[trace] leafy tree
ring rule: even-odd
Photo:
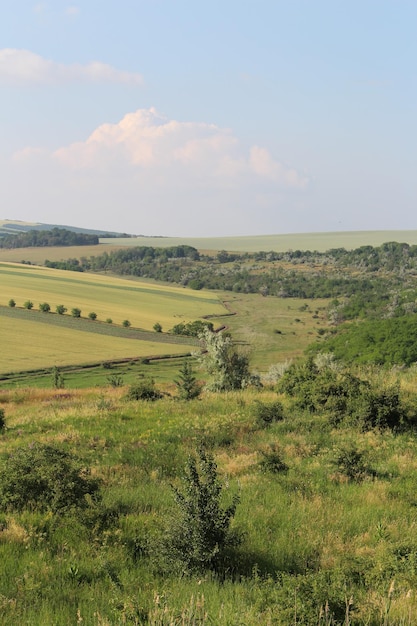
[[[80,318],[81,316],[81,310],[79,308],[75,307],[76,308],[72,308],[71,313],[71,315],[75,318]]]
[[[8,303],[8,306],[12,308],[14,308],[16,305],[16,303],[14,299],[10,299]]]
[[[51,307],[50,306],[48,303],[44,302],[39,304],[39,310],[42,312],[47,313],[49,312]]]
[[[23,307],[28,310],[31,310],[33,307],[34,306],[32,301],[28,300],[24,302]]]
[[[127,328],[131,326],[131,322],[130,321],[126,319],[125,321],[124,319],[122,323],[123,327]]]
[[[67,309],[64,305],[60,304],[61,305],[57,305],[56,309],[56,313],[60,315],[62,315],[66,313]]]
[[[113,323],[113,320],[110,318],[106,318],[106,323],[111,324]]]
[[[90,501],[100,501],[99,481],[91,477],[89,470],[85,468],[70,454],[54,446],[36,443],[26,448],[17,448],[1,467],[0,474],[0,505],[7,510],[23,510],[28,509],[44,511],[63,512],[74,507],[81,509],[88,507]]]
[[[173,488],[176,505],[176,511],[167,529],[163,542],[163,555],[169,568],[183,574],[200,574],[208,570],[220,571],[225,564],[230,550],[239,543],[239,536],[231,530],[231,525],[239,500],[237,494],[233,497],[230,505],[225,507],[222,504],[223,487],[217,473],[217,467],[212,455],[201,446],[196,456],[190,456],[186,465],[182,489]]]
[[[249,359],[247,355],[239,352],[233,344],[230,336],[225,336],[221,333],[214,333],[206,328],[199,336],[205,346],[206,352],[202,357],[203,363],[211,379],[207,385],[208,389],[214,391],[225,391],[241,389],[252,384],[259,384],[259,379],[251,374],[249,370]]]
[[[98,319],[97,318],[97,314],[94,312],[90,312],[88,315],[89,319],[94,320]]]
[[[196,377],[194,376],[192,367],[190,361],[185,361],[179,372],[179,379],[174,381],[177,387],[179,393],[179,397],[185,400],[189,400],[197,398],[201,392],[201,388],[197,381]]]
[[[156,322],[153,326],[154,331],[159,333],[162,332],[162,325],[158,322]]]

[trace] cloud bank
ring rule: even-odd
[[[63,84],[76,82],[115,83],[138,85],[143,85],[143,78],[140,74],[119,70],[109,65],[97,61],[93,61],[84,65],[80,64],[61,64],[44,58],[28,50],[9,48],[0,49],[0,84],[9,85]]]
[[[78,225],[133,233],[180,236],[201,236],[221,233],[246,234],[281,232],[292,211],[296,210],[309,185],[309,179],[298,171],[275,159],[265,147],[256,146],[244,147],[231,130],[204,122],[185,122],[167,118],[150,108],[129,113],[116,123],[101,124],[85,140],[49,151],[29,146],[15,153],[13,160],[16,178],[25,179],[25,184],[14,193],[13,202],[24,206],[29,199],[32,215],[39,221],[50,223],[73,223]],[[57,210],[64,215],[58,219]],[[18,198],[18,194],[25,194],[25,198]],[[33,208],[40,207],[41,213]]]

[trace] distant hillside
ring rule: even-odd
[[[68,230],[75,233],[95,235],[100,237],[111,238],[115,237],[122,238],[126,238],[135,237],[135,235],[117,232],[82,228],[73,226],[52,224],[34,223],[21,221],[5,220],[0,220],[0,236],[22,233],[34,230],[39,231],[48,231],[57,228]]]

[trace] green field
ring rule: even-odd
[[[1,304],[3,308],[0,329],[0,339],[2,346],[0,372],[22,371],[58,365],[82,364],[131,357],[183,353],[189,351],[190,347],[181,343],[181,339],[161,333],[138,334],[137,329],[152,331],[154,322],[160,322],[165,332],[181,321],[187,322],[209,315],[224,313],[225,308],[213,293],[201,292],[103,276],[97,276],[23,265],[0,264]],[[74,306],[81,309],[83,318],[87,318],[90,311],[98,315],[97,321],[73,319],[69,313]],[[49,302],[52,313],[40,313],[37,309],[41,302]],[[53,312],[58,304],[62,304],[69,310],[66,315],[60,316]],[[21,308],[26,300],[31,300],[35,306],[31,312]],[[14,309],[7,308],[7,304],[12,297],[18,306]],[[121,328],[122,322],[127,319],[131,322],[131,328]],[[113,324],[104,323],[107,318],[112,318]]]

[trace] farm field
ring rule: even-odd
[[[224,313],[225,309],[214,294],[102,276],[89,275],[24,265],[0,264],[1,304],[3,308],[1,317],[0,336],[2,351],[0,362],[0,372],[4,373],[66,365],[91,363],[122,358],[184,353],[188,351],[193,341],[152,331],[153,324],[158,321],[167,331],[180,321],[192,321],[206,315]],[[70,312],[73,307],[80,308],[85,319],[92,310],[98,315],[97,321],[71,318]],[[52,313],[40,313],[37,309],[41,302],[49,302]],[[61,317],[53,312],[58,304],[63,304],[69,311]],[[35,308],[31,311],[22,308],[27,299],[33,302]],[[7,308],[7,302],[13,298],[17,304],[15,309]],[[120,328],[124,319],[130,320],[131,328]],[[140,335],[136,329],[146,329],[148,333]],[[112,319],[112,324],[104,323],[107,318]]]
[[[406,230],[404,231],[365,231],[309,233],[262,235],[256,236],[196,238],[147,237],[106,239],[101,238],[99,242],[111,245],[167,247],[179,245],[187,245],[192,246],[202,251],[215,250],[215,251],[224,250],[231,252],[246,252],[269,251],[283,252],[289,250],[307,250],[324,252],[332,248],[340,248],[353,249],[365,245],[377,246],[390,241],[403,242],[411,244],[417,244],[417,230]]]

